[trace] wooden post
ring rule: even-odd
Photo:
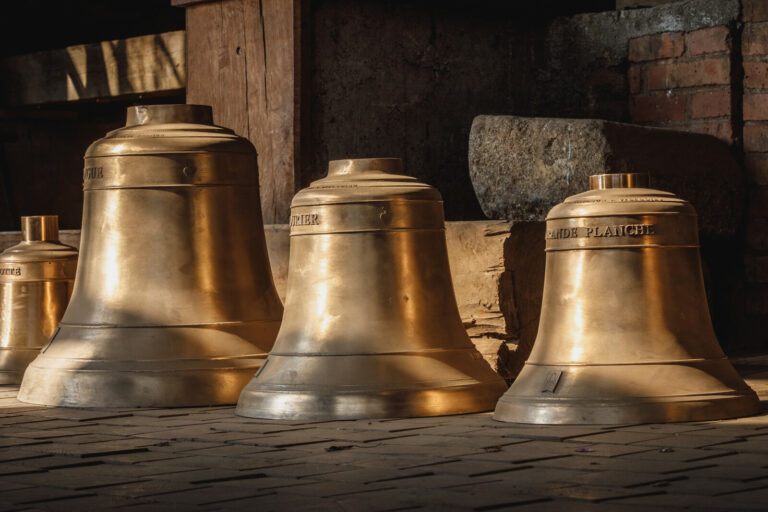
[[[213,1],[173,0],[173,5],[185,5],[187,24],[187,102],[212,105],[215,123],[230,128],[253,143],[258,153],[261,204],[265,223],[284,223],[288,221],[290,202],[298,184],[296,171],[299,147],[299,38],[300,0],[219,0]]]

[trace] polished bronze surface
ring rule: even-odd
[[[696,213],[689,203],[669,193],[646,188],[647,178],[636,175],[600,175],[591,178],[592,190],[571,197],[552,209],[547,217],[545,281],[539,331],[531,354],[518,378],[497,405],[494,418],[500,421],[549,424],[611,424],[708,420],[755,414],[760,410],[756,395],[741,379],[723,353],[713,331],[706,300],[699,255]]]
[[[84,203],[80,260],[72,299],[56,334],[26,372],[18,399],[39,404],[74,406],[183,406],[232,403],[263,361],[274,342],[283,309],[272,282],[260,211],[256,155],[252,145],[227,129],[211,125],[211,107],[189,105],[132,106],[128,111],[128,124],[91,145],[85,154]]]
[[[263,418],[324,420],[385,417],[430,416],[489,410],[506,387],[502,379],[492,371],[468,339],[457,310],[446,251],[442,202],[439,191],[403,174],[400,159],[365,159],[331,161],[328,175],[297,194],[292,202],[290,255],[285,316],[275,346],[264,366],[242,393],[236,411],[238,415]]]
[[[18,384],[21,380],[25,369],[39,353],[41,348],[53,333],[65,310],[71,294],[74,281],[78,254],[76,248],[60,243],[58,237],[58,216],[30,216],[21,218],[22,232],[22,242],[5,250],[0,256],[0,384]]]

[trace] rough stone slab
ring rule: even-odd
[[[614,172],[644,172],[650,174],[652,187],[673,192],[690,201],[699,213],[699,226],[703,235],[730,236],[734,234],[743,210],[745,187],[742,170],[731,154],[727,145],[712,136],[591,119],[532,118],[513,116],[483,116],[475,117],[471,128],[469,156],[470,174],[476,193],[484,212],[490,219],[543,220],[550,209],[571,195],[587,190],[589,175]]]

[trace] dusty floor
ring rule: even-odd
[[[83,410],[32,406],[15,401],[16,387],[0,387],[0,511],[119,509],[131,511],[203,510],[316,511],[455,510],[571,511],[708,510],[768,510],[768,415],[729,421],[659,425],[541,427],[498,423],[485,414],[435,418],[314,423],[262,421],[235,417],[231,408]],[[768,396],[764,368],[744,366],[740,368],[764,399]]]

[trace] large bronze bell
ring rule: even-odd
[[[72,299],[56,333],[25,374],[19,395],[21,401],[51,405],[76,406],[184,406],[235,403],[239,393],[262,363],[277,334],[282,307],[272,281],[260,211],[256,154],[252,144],[227,129],[212,125],[211,107],[192,105],[161,105],[129,107],[126,127],[113,131],[89,147],[85,155],[84,202],[80,259]]]
[[[22,242],[7,249],[0,256],[0,384],[19,384],[26,368],[39,353],[41,348],[53,333],[67,306],[73,288],[78,254],[76,248],[60,243],[57,216],[30,216],[21,218]]]
[[[291,209],[290,255],[285,314],[276,343],[264,366],[242,392],[236,411],[237,415],[260,418],[321,420],[445,415],[489,410],[506,388],[504,381],[493,372],[471,343],[461,322],[454,296],[446,248],[441,197],[437,189],[402,174],[401,160],[389,158],[331,161],[327,177],[314,182],[295,196]]]
[[[715,336],[708,311],[700,262],[696,213],[690,204],[672,194],[647,188],[648,176],[639,174],[607,174],[590,177],[591,190],[571,197],[552,209],[547,218],[545,280],[539,330],[533,350],[520,375],[496,406],[494,419],[510,422],[553,424],[613,424],[710,420],[756,414],[760,409],[756,395],[739,376],[722,351]]]

